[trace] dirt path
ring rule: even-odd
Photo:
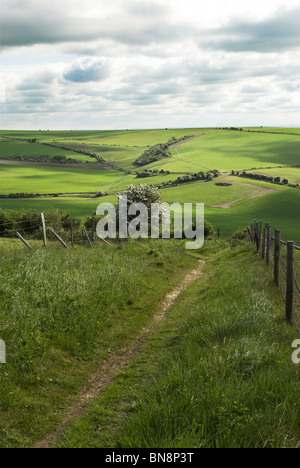
[[[91,376],[88,387],[83,390],[79,396],[78,400],[75,404],[65,411],[60,425],[58,429],[52,433],[48,434],[44,439],[34,445],[33,448],[52,448],[59,440],[65,431],[68,423],[73,419],[82,416],[88,404],[94,399],[101,394],[117,375],[121,371],[130,363],[142,348],[146,339],[157,327],[165,318],[167,312],[175,303],[180,294],[192,283],[198,279],[201,275],[205,262],[200,260],[197,268],[187,275],[179,285],[166,295],[165,299],[161,302],[150,326],[142,330],[136,340],[128,347],[120,350],[116,353],[112,353],[108,361],[104,362],[99,372]]]
[[[222,208],[227,209],[225,208],[230,208],[231,206],[239,201],[256,198],[267,194],[276,192],[276,190],[271,189],[264,187],[260,187],[253,185],[245,183],[237,182],[229,182],[232,184],[246,186],[255,189],[252,194],[251,194],[246,197],[240,198],[241,199],[232,200],[223,204],[211,205],[211,207]]]

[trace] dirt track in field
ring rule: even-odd
[[[270,189],[266,187],[260,187],[253,185],[245,183],[237,182],[229,182],[232,184],[245,186],[250,187],[254,189],[253,193],[246,197],[230,201],[223,204],[211,205],[211,207],[222,208],[227,209],[225,208],[229,208],[234,204],[240,201],[244,201],[244,200],[256,198],[267,194],[276,192],[276,190]]]
[[[64,433],[69,422],[75,418],[81,417],[84,413],[86,406],[102,393],[118,374],[121,371],[133,360],[143,347],[148,336],[152,334],[160,323],[166,318],[166,313],[175,303],[179,296],[187,287],[201,276],[205,262],[200,260],[196,269],[186,275],[180,284],[170,292],[160,304],[150,326],[142,330],[136,340],[128,347],[120,350],[116,353],[112,353],[107,361],[103,363],[102,367],[99,372],[91,376],[88,387],[81,392],[76,403],[65,411],[60,425],[57,430],[49,434],[42,440],[35,444],[32,448],[52,448],[57,444]]]

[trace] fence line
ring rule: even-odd
[[[255,219],[248,232],[253,243],[255,244],[257,251],[269,266],[273,268],[274,280],[280,291],[281,296],[285,303],[286,311],[286,319],[295,326],[296,330],[300,335],[300,287],[298,278],[300,278],[300,258],[298,259],[296,255],[300,250],[300,246],[296,245],[281,230],[272,228],[270,223],[257,222]],[[47,247],[47,241],[48,237],[58,241],[66,249],[70,244],[73,248],[75,245],[86,245],[92,249],[96,241],[96,225],[94,216],[92,219],[91,228],[82,227],[75,229],[72,218],[71,217],[69,227],[55,226],[47,227],[43,213],[41,213],[40,218],[13,222],[3,223],[0,226],[18,225],[17,229],[10,229],[0,232],[1,236],[11,236],[7,239],[20,240],[26,247],[31,248],[31,246],[26,238],[27,234],[32,231],[35,236],[39,234],[45,248]],[[22,231],[22,226],[26,223],[33,223],[39,222],[33,226],[24,226]],[[99,239],[110,245],[105,239]],[[6,239],[5,237],[0,237],[0,241]],[[273,230],[276,235],[271,235]],[[42,228],[38,231],[37,232],[37,228]]]
[[[31,222],[35,222],[39,221],[39,218],[35,219],[31,219],[20,221],[9,222],[5,223],[1,223],[0,226],[10,225],[26,223]]]
[[[89,229],[82,225],[76,228],[74,227],[72,218],[71,217],[69,227],[58,225],[58,223],[51,223],[51,227],[46,225],[44,214],[40,213],[40,218],[3,223],[0,224],[0,227],[9,226],[15,226],[15,229],[7,229],[0,231],[0,241],[12,240],[16,241],[21,240],[23,244],[30,248],[31,247],[28,241],[28,237],[31,239],[42,239],[44,247],[47,247],[48,238],[59,241],[66,249],[69,243],[73,248],[75,245],[87,245],[92,248],[98,237],[96,234],[96,221],[95,217],[92,217],[92,227]],[[30,223],[39,223],[31,226]]]
[[[299,283],[300,273],[300,261],[296,255],[300,250],[300,246],[297,245],[284,234],[280,229],[272,228],[270,223],[265,223],[262,230],[262,222],[258,223],[255,219],[251,226],[250,235],[252,242],[256,245],[257,251],[269,266],[273,268],[274,281],[279,289],[282,298],[285,303],[286,320],[294,326],[296,330],[300,335],[300,287]],[[274,230],[275,235],[271,235]],[[282,240],[283,235],[286,240]]]

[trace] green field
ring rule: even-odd
[[[280,133],[295,134],[300,134],[300,130],[299,128],[289,127],[291,128],[283,127],[246,127],[242,128],[246,131],[248,130],[260,132]]]
[[[2,165],[0,175],[0,186],[1,194],[18,193],[39,193],[43,194],[54,193],[67,193],[90,192],[97,192],[101,187],[105,188],[107,184],[111,184],[111,182],[120,178],[120,173],[117,171],[84,169],[84,170],[79,169],[54,167],[33,167],[6,165]]]
[[[13,200],[3,199],[0,200],[0,208],[4,209],[19,210],[33,209],[41,213],[52,208],[60,209],[68,213],[72,216],[81,219],[85,219],[97,210],[97,206],[101,203],[111,203],[115,204],[117,200],[116,196],[112,195],[110,196],[102,197],[97,199],[93,198],[72,197],[44,198],[43,197],[29,200],[23,199],[11,199]]]
[[[208,206],[217,205],[248,198],[255,195],[259,190],[255,185],[249,186],[232,182],[226,178],[219,178],[209,182],[195,182],[164,189],[161,189],[160,192],[164,201],[171,203],[175,200],[179,203],[203,203]],[[216,183],[222,183],[224,182],[233,185],[227,186],[217,186]]]
[[[286,240],[293,240],[300,244],[300,191],[290,189],[286,191],[273,193],[262,197],[237,203],[227,210],[223,210],[219,208],[207,208],[206,213],[207,218],[216,226],[220,229],[222,235],[227,236],[233,233],[236,229],[244,227],[251,224],[254,219],[265,222],[271,222],[272,226],[280,228]]]
[[[48,142],[52,143],[56,142],[65,143],[63,142],[78,143],[106,145],[139,146],[143,147],[149,145],[153,145],[167,141],[174,136],[178,138],[188,135],[194,136],[203,133],[203,129],[191,128],[193,129],[174,129],[140,130],[92,131],[41,132],[33,131],[10,131],[4,130],[0,131],[0,137],[6,137],[24,140],[35,138],[42,142]]]
[[[249,242],[244,230],[256,219],[280,228],[283,240],[292,239],[300,245],[300,191],[297,187],[238,177],[230,172],[245,169],[288,178],[290,183],[297,183],[299,160],[299,135],[272,133],[272,129],[258,129],[254,132],[201,128],[197,129],[49,132],[1,131],[0,137],[3,159],[21,152],[25,162],[44,148],[56,154],[56,149],[41,144],[47,142],[71,148],[62,155],[80,158],[78,151],[85,150],[102,155],[111,171],[85,166],[77,167],[0,164],[0,195],[19,194],[42,194],[33,198],[0,198],[1,229],[0,244],[0,338],[6,342],[7,362],[0,366],[0,448],[54,447],[65,448],[247,448],[299,448],[299,368],[291,360],[296,331],[286,323],[285,304],[274,281],[272,268],[267,267],[255,245]],[[114,239],[107,243],[97,237],[91,246],[84,237],[83,225],[92,234],[92,216],[100,203],[117,203],[117,194],[131,184],[157,184],[161,200],[168,203],[205,203],[205,216],[215,227],[206,236],[203,249],[185,250],[185,241],[178,239]],[[147,147],[186,135],[198,137],[171,147],[172,156],[139,169],[133,162]],[[154,168],[171,172],[138,179],[134,171]],[[40,212],[45,213],[48,245],[44,248]],[[214,169],[221,171],[217,177],[200,175],[191,174]],[[29,250],[16,236],[16,228],[31,243]],[[299,281],[300,252],[295,251],[295,274]],[[52,228],[69,244],[65,249],[53,234]],[[73,219],[75,246],[71,247],[70,215]],[[231,237],[237,229],[242,229],[243,238]],[[294,324],[298,324],[297,308],[293,309]],[[95,198],[97,190],[108,194]],[[286,280],[281,270],[281,288]],[[40,143],[27,143],[35,137]]]
[[[94,192],[101,191],[109,193],[113,193],[123,190],[128,185],[132,184],[137,185],[141,183],[153,184],[157,184],[177,178],[179,174],[158,175],[144,179],[139,179],[134,175],[114,170],[80,169],[64,167],[39,167],[16,166],[8,164],[9,165],[0,165],[0,193],[4,195],[12,193],[38,193],[42,194],[65,193],[75,193]]]
[[[5,160],[12,157],[17,156],[22,156],[26,162],[26,157],[31,156],[41,156],[45,155],[52,156],[64,156],[67,158],[77,159],[81,162],[90,161],[94,161],[89,156],[85,155],[81,155],[75,152],[45,145],[37,143],[31,143],[20,141],[0,141],[0,159]]]
[[[168,160],[163,160],[152,164],[146,167],[169,169],[170,171],[193,172],[217,168],[218,170],[225,171],[272,167],[282,165],[297,165],[299,162],[299,137],[294,135],[285,135],[252,133],[228,131],[220,131],[208,133],[192,141],[186,143],[176,150],[173,150],[173,157]]]
[[[46,148],[50,155],[56,154],[57,149],[40,144],[48,142],[68,147],[73,151],[59,150],[59,154],[74,158],[92,159],[75,152],[82,150],[93,151],[114,167],[112,171],[106,171],[84,168],[53,167],[0,165],[0,194],[7,195],[11,193],[32,193],[47,194],[59,193],[74,194],[72,198],[68,197],[0,200],[0,207],[8,209],[33,208],[39,211],[52,207],[59,207],[77,217],[83,218],[91,214],[97,205],[106,199],[81,198],[80,193],[103,191],[110,195],[118,193],[131,184],[160,184],[175,180],[178,176],[201,171],[206,172],[215,168],[226,173],[245,169],[269,175],[284,177],[296,185],[300,179],[299,168],[289,166],[299,165],[299,129],[259,128],[254,132],[201,128],[197,129],[172,129],[105,131],[28,132],[22,131],[0,131],[0,147],[3,157],[20,153],[26,158]],[[224,178],[224,174],[217,180],[233,184],[228,187],[219,187],[213,182],[196,182],[159,189],[163,201],[186,203],[204,203],[207,217],[225,235],[229,235],[236,229],[247,224],[254,218],[268,219],[286,231],[292,239],[299,240],[299,193],[296,189],[254,180],[228,177]],[[148,146],[169,141],[173,137],[179,138],[186,135],[198,137],[172,148],[172,156],[140,168],[134,165],[134,161]],[[151,169],[170,171],[170,174],[160,174],[154,177],[137,179],[133,171]],[[31,138],[37,138],[40,143],[27,143]],[[268,188],[265,194],[261,193],[262,188]],[[115,201],[116,197],[111,197],[107,199]],[[271,189],[279,193],[271,194]],[[133,173],[125,173],[124,169]],[[272,133],[278,131],[284,134]]]
[[[268,169],[264,169],[260,171],[252,171],[252,172],[257,174],[261,174],[274,177],[281,177],[281,181],[284,177],[285,178],[292,184],[300,184],[300,167],[277,167],[279,168]]]

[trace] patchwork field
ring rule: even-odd
[[[299,165],[299,129],[259,128],[248,128],[243,131],[200,128],[196,129],[166,129],[150,130],[41,132],[9,131],[0,131],[0,160],[22,155],[24,166],[12,160],[0,165],[0,196],[16,193],[53,194],[67,194],[56,198],[12,199],[0,199],[0,207],[4,209],[32,208],[41,211],[51,207],[58,207],[81,219],[92,214],[100,202],[116,200],[116,194],[131,184],[136,186],[141,183],[157,185],[163,201],[186,203],[204,203],[206,216],[223,235],[229,235],[255,218],[271,221],[285,228],[292,239],[299,240],[299,192],[297,188],[230,176],[231,172],[244,170],[288,179],[290,184],[297,184],[300,179],[300,172]],[[187,140],[168,146],[172,155],[141,167],[135,164],[136,159],[147,149],[154,145],[170,142],[172,138],[179,139],[189,135]],[[76,159],[84,163],[77,168],[50,164],[45,167],[32,163],[25,165],[28,159],[43,154],[54,156],[58,155]],[[217,168],[221,173],[219,178],[209,182],[203,181],[165,185],[183,175],[210,171]],[[85,161],[94,161],[87,155],[82,155],[82,151],[94,153],[103,158],[104,165],[111,170],[102,170],[101,165],[96,168],[86,166]],[[136,178],[136,172],[146,170],[169,171],[145,178]],[[99,191],[106,193],[107,197],[96,199],[91,195]],[[53,148],[42,143],[49,143],[70,149]],[[37,143],[28,143],[36,137]],[[229,186],[218,186],[218,182]]]

